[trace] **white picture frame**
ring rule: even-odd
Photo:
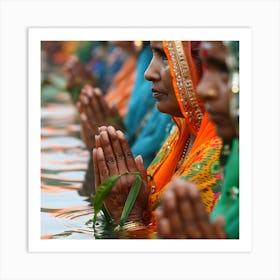
[[[167,279],[279,279],[279,109],[279,2],[275,0],[243,1],[110,1],[50,1],[2,0],[0,4],[1,8],[1,143],[1,200],[0,279]],[[73,29],[78,28],[86,29],[100,26],[109,28],[126,27],[132,29],[138,27],[163,29],[167,27],[176,29],[187,28],[194,29],[198,28],[219,29],[228,28],[250,30],[250,56],[249,93],[252,97],[247,120],[252,125],[248,145],[251,152],[249,161],[252,165],[248,172],[250,187],[249,205],[240,206],[240,211],[249,217],[249,224],[243,227],[241,219],[241,229],[248,226],[245,246],[226,245],[225,249],[215,250],[217,244],[207,245],[199,251],[193,250],[192,246],[186,250],[165,250],[160,246],[166,246],[166,240],[159,240],[161,244],[151,250],[123,250],[122,240],[117,240],[119,248],[110,248],[110,241],[100,240],[107,247],[88,250],[82,240],[74,241],[72,249],[68,240],[62,246],[58,240],[46,240],[46,244],[57,244],[57,251],[37,242],[39,234],[36,223],[32,226],[31,221],[37,221],[40,214],[39,202],[36,201],[38,193],[30,193],[39,181],[33,175],[28,167],[32,162],[36,165],[38,153],[38,142],[30,135],[39,120],[34,120],[35,124],[28,123],[28,116],[33,116],[32,110],[38,111],[36,97],[37,85],[34,92],[30,91],[30,84],[36,83],[39,73],[34,76],[35,81],[30,81],[28,63],[31,55],[39,55],[36,47],[29,45],[29,30],[51,28],[53,32],[51,36],[37,35],[44,38],[63,39],[58,32],[59,28]],[[35,210],[37,217],[29,216],[29,210]],[[175,242],[176,249],[182,245],[181,241]],[[36,53],[28,53],[32,47]],[[36,98],[30,104],[30,98]],[[31,166],[36,170],[37,166]]]

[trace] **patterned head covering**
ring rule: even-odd
[[[198,50],[199,42],[184,41],[164,41],[163,46],[171,66],[170,69],[173,81],[173,85],[177,100],[182,113],[186,120],[188,126],[191,132],[195,135],[198,133],[201,123],[203,116],[203,108],[199,102],[196,93],[196,87],[200,79],[201,75],[201,68],[200,61],[198,58]]]

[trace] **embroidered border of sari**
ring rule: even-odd
[[[173,81],[173,86],[181,111],[186,119],[188,128],[190,129],[192,133],[196,135],[200,127],[201,122],[203,117],[203,108],[200,103],[196,96],[196,91],[195,89],[200,79],[198,70],[192,57],[191,48],[191,41],[181,42],[183,41],[163,41],[163,47],[166,54],[168,58],[171,73]]]

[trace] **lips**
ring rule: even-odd
[[[164,96],[165,96],[167,95],[163,92],[155,88],[152,88],[153,96],[154,98],[158,100],[159,99],[160,99]]]

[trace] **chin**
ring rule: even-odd
[[[165,105],[164,107],[161,103],[157,102],[156,105],[157,109],[162,113],[170,114],[169,113],[167,109],[166,111]]]
[[[174,117],[183,117],[182,113],[181,113],[180,109],[179,109],[172,107],[172,108],[169,106],[164,106],[166,105],[159,102],[157,102],[156,105],[158,110],[162,113],[164,113],[170,115]]]
[[[229,140],[237,137],[238,135],[235,129],[233,128],[225,127],[227,128],[223,127],[216,127],[216,131],[219,137],[225,140]]]

